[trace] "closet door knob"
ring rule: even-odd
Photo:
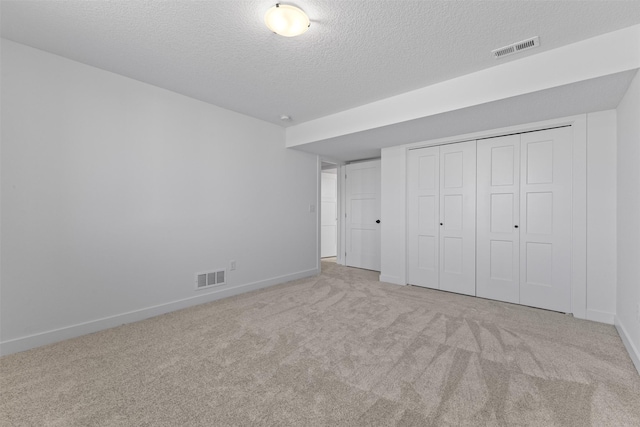
[[[444,225],[442,224],[444,223],[440,223],[440,226]]]
[[[378,218],[378,220],[376,220],[376,223],[379,224],[381,222]]]
[[[515,225],[514,228],[519,228],[519,226],[517,225]]]

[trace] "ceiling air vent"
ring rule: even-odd
[[[494,58],[497,59],[514,54],[521,51],[533,48],[539,46],[539,37],[537,36],[532,38],[515,43],[492,51]]]

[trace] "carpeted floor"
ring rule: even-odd
[[[0,358],[0,426],[168,426],[283,425],[302,426],[329,425],[503,425],[640,426],[640,378],[613,327],[552,312],[413,287],[401,287],[377,282],[377,273],[338,266],[324,261],[322,275],[230,298],[13,355]]]

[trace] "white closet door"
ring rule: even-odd
[[[346,265],[359,268],[380,271],[380,160],[347,165],[346,198]]]
[[[521,134],[521,187],[520,208],[521,214],[520,255],[520,303],[526,305],[564,312],[571,312],[570,290],[571,286],[571,225],[572,127],[567,127],[550,130]]]
[[[438,289],[439,285],[439,200],[439,147],[436,146],[409,151],[408,162],[408,243],[409,247],[408,280],[409,284]]]
[[[476,284],[477,296],[519,304],[520,297],[519,254],[520,194],[520,134],[477,141],[477,280]]]
[[[440,242],[439,246],[440,256],[440,289],[470,295],[475,295],[475,255],[476,245],[475,241],[476,207],[476,141],[466,142],[440,146]]]

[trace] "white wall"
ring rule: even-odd
[[[617,279],[617,302],[616,325],[639,372],[640,370],[640,309],[640,73],[635,77],[626,94],[617,109],[617,134],[618,138],[617,155]]]
[[[380,281],[402,285],[406,284],[406,173],[406,146],[383,148],[381,158],[381,268]]]
[[[309,205],[318,201],[318,157],[285,148],[282,128],[114,74],[5,40],[2,44],[2,261],[0,306],[2,353],[12,352],[247,290],[317,273],[318,269],[317,213],[309,213]],[[237,271],[228,272],[228,285],[221,289],[194,291],[194,273],[228,266],[231,259],[237,261]]]
[[[587,295],[586,305],[574,310],[578,316],[601,322],[612,323],[615,315],[616,281],[615,261],[616,253],[615,227],[616,219],[615,195],[616,179],[615,173],[616,163],[615,149],[616,131],[616,112],[612,110],[587,114],[587,192],[589,200],[587,204],[587,257],[591,265],[587,267]],[[381,262],[382,268],[380,280],[400,284],[406,284],[406,148],[435,143],[451,142],[533,129],[561,124],[564,119],[536,124],[530,124],[457,137],[445,138],[441,140],[382,149],[382,216],[383,222],[382,235]]]
[[[616,177],[616,110],[587,114],[587,319],[613,324],[616,310]]]

